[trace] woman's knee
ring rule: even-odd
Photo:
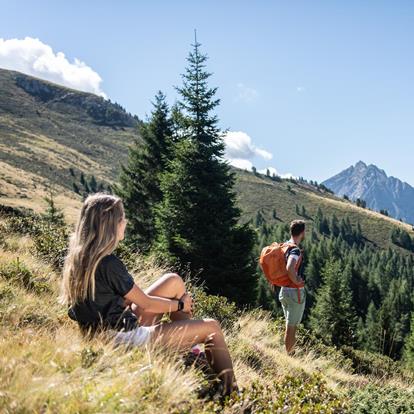
[[[181,276],[176,273],[167,273],[162,276],[162,278],[168,283],[174,285],[177,289],[181,289],[185,291],[185,284]]]
[[[212,333],[222,334],[222,331],[220,323],[216,320],[211,318],[205,318],[207,319],[203,319],[204,323],[208,326],[208,330]]]

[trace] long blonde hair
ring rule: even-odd
[[[70,305],[80,302],[88,298],[95,299],[95,271],[101,259],[106,256],[112,253],[117,246],[117,238],[118,226],[124,215],[124,210],[122,202],[120,198],[115,196],[101,193],[97,193],[86,198],[82,207],[80,216],[70,240],[68,253],[65,259],[63,274],[61,298],[61,302]]]

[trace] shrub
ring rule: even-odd
[[[50,264],[57,270],[62,269],[68,246],[68,232],[66,227],[44,222],[40,222],[37,233],[33,236],[34,247],[35,253]]]
[[[370,413],[381,414],[413,413],[414,404],[414,393],[408,391],[403,389],[398,389],[393,387],[369,385],[367,387],[351,389],[348,394],[350,401],[350,412],[354,414],[372,414]]]
[[[91,347],[87,347],[82,350],[81,355],[81,364],[82,368],[86,369],[89,368],[97,362],[99,358],[103,355],[104,352],[102,348],[96,351],[92,348]]]
[[[294,377],[290,376],[285,377],[282,381],[273,383],[270,385],[265,385],[255,382],[248,388],[244,389],[239,395],[234,395],[228,399],[225,405],[232,408],[232,412],[261,413],[316,413],[343,413],[347,412],[347,402],[336,395],[333,391],[328,388],[326,383],[322,378],[320,374],[313,374],[309,376],[303,373]]]
[[[6,231],[5,227],[1,222],[0,225],[0,247],[5,247],[7,245],[5,237],[5,233]]]
[[[41,216],[25,215],[12,215],[7,217],[6,228],[6,232],[28,235],[32,236],[33,242],[34,254],[43,259],[53,266],[56,270],[60,270],[63,266],[64,259],[67,251],[68,241],[68,231],[67,226],[53,223]]]
[[[12,287],[8,284],[0,285],[0,303],[5,302],[10,302],[15,298],[15,294],[13,291]]]
[[[0,277],[12,283],[15,283],[25,288],[26,289],[35,291],[37,293],[42,293],[50,291],[48,284],[46,279],[40,278],[35,276],[30,269],[26,267],[26,265],[17,258],[17,259],[1,266],[0,267]]]
[[[192,289],[195,306],[195,310],[194,317],[199,318],[213,318],[219,321],[224,329],[231,330],[235,328],[240,312],[235,304],[231,302],[225,297],[212,295],[208,295],[201,287],[193,287]]]
[[[12,233],[16,233],[22,235],[34,235],[37,231],[36,222],[35,218],[31,216],[12,215],[7,217],[6,231]]]
[[[393,360],[387,356],[366,351],[355,349],[351,347],[343,347],[341,350],[345,357],[349,359],[352,363],[352,368],[355,373],[365,375],[372,375],[381,378],[389,378],[398,375],[409,378],[411,376],[403,370],[401,363]]]
[[[41,313],[37,310],[32,312],[28,311],[21,315],[17,324],[19,328],[30,327],[30,328],[39,327],[47,327],[50,332],[51,329],[55,330],[54,321],[48,314]]]

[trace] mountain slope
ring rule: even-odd
[[[237,170],[237,175],[236,187],[239,203],[242,209],[244,221],[254,220],[258,211],[261,211],[267,223],[278,222],[283,222],[287,223],[294,219],[306,219],[310,228],[319,207],[327,218],[334,214],[340,219],[346,216],[350,218],[351,223],[355,226],[359,223],[368,242],[379,248],[386,249],[390,247],[406,252],[393,244],[390,238],[391,230],[397,226],[404,229],[414,237],[412,226],[404,223],[371,210],[358,207],[353,203],[322,190],[317,189],[309,184],[284,180],[278,182],[263,176],[256,176],[248,171]],[[303,205],[307,211],[304,217],[296,212],[296,204],[301,209]],[[276,210],[276,220],[273,216],[273,210]]]
[[[116,178],[120,163],[126,159],[128,146],[136,132],[136,126],[139,121],[125,112],[122,108],[94,95],[73,90],[11,71],[0,70],[0,204],[28,207],[38,212],[44,209],[45,204],[42,198],[46,195],[46,187],[53,182],[57,206],[63,208],[68,222],[74,222],[83,199],[71,189],[74,178],[70,175],[69,168],[73,168],[78,175],[80,170],[87,174],[94,174],[97,179],[110,182]],[[400,249],[390,242],[390,230],[397,225],[411,231],[410,227],[392,219],[366,209],[358,208],[353,204],[325,192],[316,190],[313,186],[284,180],[277,182],[263,176],[258,176],[246,171],[234,169],[236,176],[236,188],[243,221],[255,219],[257,212],[261,209],[268,222],[287,222],[298,217],[295,206],[306,206],[307,220],[312,225],[312,218],[320,207],[328,218],[334,213],[340,218],[348,214],[354,224],[360,222],[363,232],[372,243],[382,248],[392,247]],[[277,218],[273,219],[273,209],[277,210]]]
[[[407,222],[414,223],[414,188],[408,184],[392,176],[388,177],[386,173],[374,165],[367,165],[360,160],[355,166],[352,166],[327,180],[323,184],[340,196],[346,195],[354,200],[358,198],[365,200],[368,207],[377,210],[387,210],[391,216],[402,219]]]
[[[9,204],[22,205],[35,208],[40,194],[45,195],[44,187],[54,182],[56,192],[71,195],[72,183],[69,167],[78,173],[93,174],[106,182],[116,178],[120,162],[125,160],[128,145],[136,134],[136,127],[139,121],[130,115],[121,107],[93,94],[73,90],[16,72],[0,69],[0,161],[1,197],[7,199]],[[72,205],[76,200],[70,195],[64,202]]]

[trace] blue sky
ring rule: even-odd
[[[79,87],[105,93],[111,100],[119,102],[129,111],[143,118],[151,110],[150,101],[159,88],[166,93],[172,104],[176,98],[175,85],[179,85],[195,27],[203,49],[210,57],[208,67],[214,74],[210,83],[219,87],[218,95],[222,100],[218,113],[222,127],[238,133],[231,136],[229,142],[232,157],[243,158],[260,169],[271,166],[282,172],[320,181],[361,160],[376,164],[388,173],[414,184],[413,154],[414,150],[414,57],[413,52],[414,30],[414,2],[406,1],[283,1],[69,1],[0,1],[0,37],[5,48],[11,45],[5,41],[29,37],[51,47],[54,53],[63,52],[68,63],[63,63],[62,73],[69,71],[76,57],[90,69],[72,73],[71,82],[84,82]],[[19,65],[14,49],[9,49],[2,62],[0,44],[0,66]]]

